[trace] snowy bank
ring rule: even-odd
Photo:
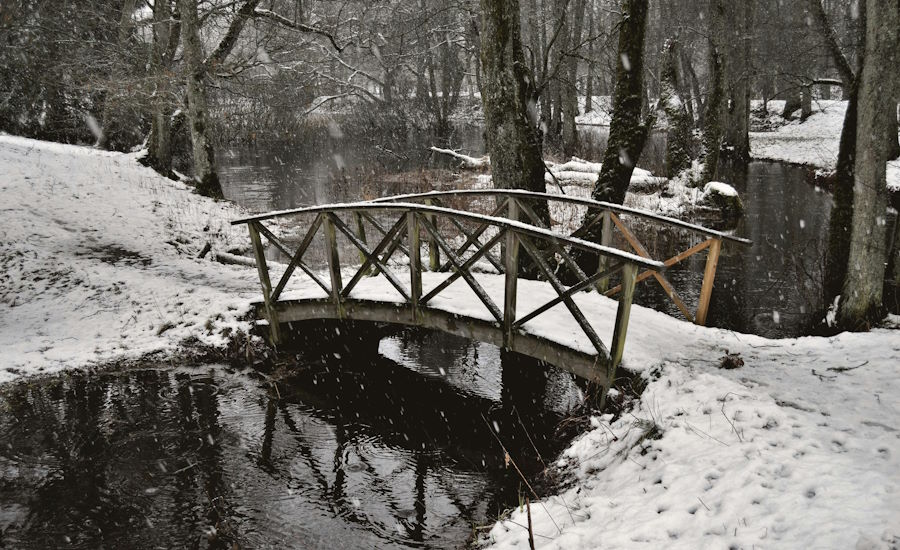
[[[900,541],[900,404],[895,397],[900,387],[895,371],[900,361],[900,331],[881,328],[870,333],[774,340],[693,326],[642,308],[634,308],[631,326],[653,323],[647,337],[629,338],[625,353],[629,368],[644,371],[650,381],[635,407],[614,422],[609,415],[593,419],[594,429],[575,440],[555,466],[569,483],[565,492],[531,505],[536,547],[557,549],[618,548],[896,548]],[[496,548],[528,548],[525,510],[518,510],[493,528],[486,540]],[[732,371],[717,368],[725,353],[739,353],[745,365]]]
[[[138,164],[134,156],[0,135],[0,190],[3,200],[0,228],[0,346],[3,350],[0,383],[19,375],[44,373],[139,357],[152,352],[175,353],[186,338],[196,338],[204,345],[223,346],[235,331],[249,328],[241,319],[258,288],[255,270],[216,263],[209,258],[218,252],[247,245],[243,228],[232,228],[227,222],[244,212],[230,204],[199,197],[182,184],[167,179]],[[203,260],[196,257],[207,242],[213,249]]]
[[[805,121],[791,120],[772,131],[750,132],[751,154],[756,159],[781,161],[812,166],[833,171],[836,167],[840,137],[847,105],[847,101],[833,100],[818,100],[813,105],[813,112]],[[900,159],[888,163],[888,173],[887,178],[889,187],[900,189]]]

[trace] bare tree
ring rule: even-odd
[[[848,267],[839,319],[843,326],[854,329],[867,328],[874,321],[879,319],[883,310],[882,299],[886,259],[885,236],[887,200],[886,165],[890,152],[889,132],[895,132],[897,72],[883,69],[900,65],[900,5],[894,0],[866,0],[867,9],[865,54],[859,78],[857,136],[853,194],[853,216]]]

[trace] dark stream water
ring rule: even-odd
[[[383,339],[380,356],[353,356],[323,361],[302,357],[273,388],[248,369],[236,371],[224,365],[152,368],[109,373],[77,373],[3,386],[0,397],[0,548],[233,548],[329,548],[458,547],[505,508],[516,505],[524,487],[491,431],[493,426],[507,451],[534,484],[545,460],[551,460],[567,439],[553,434],[558,421],[580,401],[581,394],[570,376],[503,359],[496,347],[439,334],[407,333]]]

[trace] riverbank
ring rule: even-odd
[[[136,359],[152,353],[165,357],[182,352],[185,342],[222,349],[236,332],[250,328],[242,319],[259,286],[253,269],[223,265],[209,260],[213,253],[248,246],[244,228],[232,228],[227,222],[245,212],[231,204],[199,197],[182,184],[166,179],[137,163],[135,156],[0,135],[0,193],[3,197],[0,243],[0,343],[3,353],[0,383],[22,375],[44,374],[68,368],[78,368]],[[203,260],[197,257],[207,242],[213,249]]]
[[[835,100],[819,100],[813,103],[813,113],[804,121],[797,119],[786,121],[776,114],[783,105],[783,102],[770,102],[768,120],[777,120],[782,124],[771,131],[750,131],[751,155],[754,159],[781,161],[815,167],[829,172],[834,170],[836,166],[841,132],[847,105],[847,101]],[[887,185],[896,192],[900,190],[900,159],[887,162]]]

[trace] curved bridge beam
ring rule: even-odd
[[[609,357],[585,353],[546,338],[526,333],[514,333],[511,339],[507,338],[503,330],[494,323],[434,308],[424,307],[414,314],[408,306],[392,303],[349,299],[344,301],[339,311],[329,299],[282,300],[275,306],[279,322],[283,323],[321,319],[368,321],[419,327],[445,332],[453,335],[489,343],[548,363],[604,387],[611,383]],[[264,304],[257,304],[260,313],[265,314]]]

